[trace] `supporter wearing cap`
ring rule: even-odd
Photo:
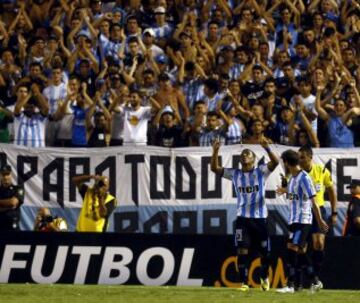
[[[113,24],[118,24],[123,25],[125,20],[126,12],[122,9],[119,7],[114,7],[112,10],[112,20],[111,20]]]
[[[337,27],[338,17],[338,16],[331,12],[326,12],[328,13],[324,14],[324,25],[327,27],[332,27],[336,28]]]
[[[155,61],[157,64],[160,74],[163,73],[164,73],[170,78],[171,82],[174,82],[175,80],[174,76],[170,73],[169,68],[169,59],[167,55],[163,54],[162,54],[155,57]]]
[[[161,55],[164,55],[164,50],[158,46],[154,44],[155,37],[155,33],[153,29],[152,28],[148,28],[143,31],[142,39],[146,50],[151,50],[152,56],[154,58],[155,58]]]
[[[163,46],[165,46],[166,40],[167,39],[172,35],[173,30],[173,26],[167,22],[166,21],[166,8],[160,6],[154,9],[155,23],[153,27],[152,28],[154,32],[154,35],[158,45]]]
[[[24,188],[13,184],[11,173],[11,166],[7,165],[3,165],[0,169],[0,231],[9,231],[20,230],[20,208],[23,203],[24,197]]]
[[[158,146],[169,147],[179,147],[184,146],[183,129],[181,125],[175,122],[177,121],[181,121],[180,116],[176,119],[175,115],[175,111],[167,104],[162,110],[160,110],[154,120],[153,124],[155,125],[156,129],[155,137],[154,141],[154,145]]]
[[[360,236],[360,180],[358,179],[352,179],[350,184],[345,188],[350,189],[351,195],[350,201],[348,207],[347,214],[347,218],[345,224],[344,231],[344,235],[347,236]]]

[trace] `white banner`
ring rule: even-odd
[[[82,201],[70,179],[75,175],[84,174],[103,174],[109,177],[111,182],[111,190],[116,196],[120,205],[174,205],[235,203],[231,181],[214,176],[210,169],[211,148],[188,148],[170,149],[147,146],[135,148],[124,147],[97,149],[44,148],[33,149],[0,144],[0,163],[9,163],[13,169],[14,176],[18,183],[24,184],[25,190],[25,205],[40,206],[80,207]],[[347,201],[349,192],[345,188],[352,178],[360,178],[359,160],[360,156],[360,149],[327,149],[314,149],[314,162],[326,165],[331,171],[339,201]],[[268,161],[265,151],[260,146],[254,145],[223,146],[220,151],[221,162],[224,167],[239,167],[239,154],[243,148],[251,148],[256,154],[258,162],[263,157]],[[267,189],[270,203],[285,203],[282,199],[275,197],[273,193],[280,182],[281,165],[279,165],[268,182]],[[272,150],[279,156],[289,147],[279,146],[272,146]]]
[[[36,209],[43,206],[63,209],[61,215],[66,214],[66,209],[77,210],[81,207],[82,200],[71,180],[72,176],[84,174],[103,174],[110,178],[110,191],[115,194],[118,202],[117,212],[138,209],[141,215],[133,217],[134,223],[138,218],[141,226],[133,230],[144,231],[142,224],[155,214],[148,209],[156,209],[157,213],[171,208],[183,211],[202,211],[206,209],[227,209],[227,232],[231,234],[231,221],[234,215],[235,197],[231,182],[212,173],[210,169],[211,148],[202,148],[198,147],[173,149],[146,146],[133,148],[129,147],[121,147],[94,149],[46,148],[31,149],[4,144],[0,144],[0,164],[8,163],[13,169],[13,174],[16,183],[25,185],[25,207]],[[314,149],[314,162],[324,164],[330,169],[339,201],[346,202],[350,197],[346,185],[350,183],[351,178],[360,178],[359,160],[360,156],[360,149],[335,149],[326,148],[322,149]],[[256,153],[257,161],[269,160],[263,148],[257,145],[238,145],[234,146],[222,146],[220,152],[221,162],[224,167],[239,167],[239,154],[243,148],[250,148]],[[283,169],[280,164],[270,177],[266,187],[268,204],[279,212],[286,221],[286,201],[275,194],[275,189],[280,183],[280,174]],[[272,150],[279,156],[289,147],[273,145]],[[31,221],[35,214],[33,210],[25,229],[31,228]],[[168,212],[167,222],[171,226],[173,213]],[[73,213],[73,218],[67,218],[75,224],[77,212]],[[205,215],[196,215],[199,222]],[[201,224],[197,228],[198,233]]]

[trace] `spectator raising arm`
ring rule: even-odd
[[[318,113],[320,118],[326,122],[328,122],[330,118],[330,116],[325,110],[322,106],[321,103],[321,94],[325,87],[319,86],[318,85],[317,90],[315,104],[315,108]]]
[[[37,101],[38,106],[40,110],[40,112],[43,116],[47,116],[49,112],[49,105],[46,99],[43,94],[42,94],[38,85],[36,84],[32,84],[31,89],[31,91],[35,100]]]

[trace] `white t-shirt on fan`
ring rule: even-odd
[[[151,120],[152,115],[151,114],[151,106],[140,106],[140,108],[136,110],[130,107],[123,107],[122,109],[124,120],[124,141],[123,145],[147,145],[147,139],[148,121]]]

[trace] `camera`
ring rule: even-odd
[[[100,181],[96,182],[96,186],[99,188],[103,187],[105,184],[106,183],[102,180],[98,180]]]
[[[53,222],[54,218],[51,216],[44,216],[46,217],[42,217],[41,222],[42,223],[49,223]]]

